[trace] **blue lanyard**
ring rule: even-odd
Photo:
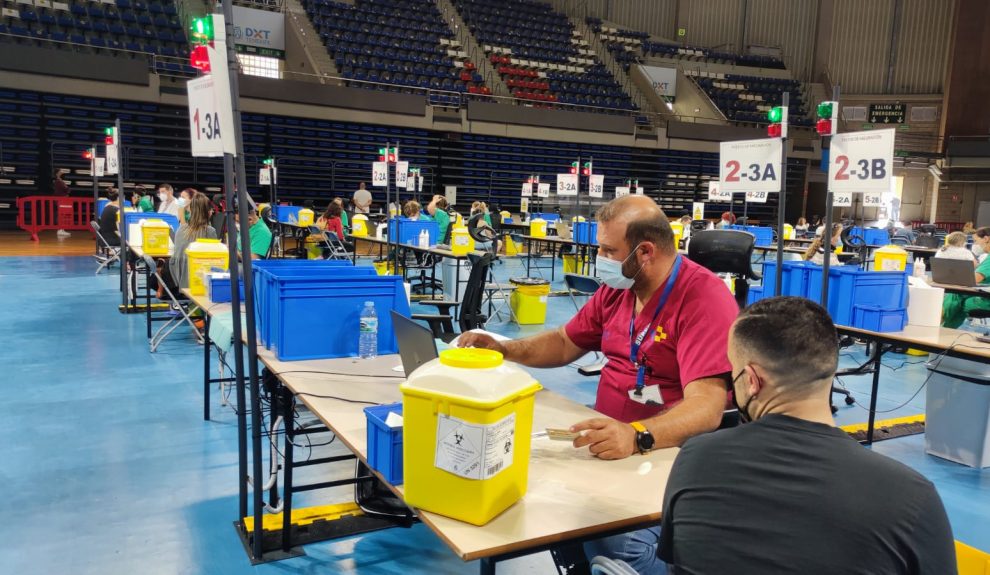
[[[641,395],[643,387],[645,386],[645,374],[646,366],[637,360],[643,342],[655,322],[668,299],[677,279],[681,262],[681,256],[677,255],[674,262],[671,273],[667,281],[664,289],[659,299],[653,316],[651,320],[637,336],[633,338],[635,318],[635,310],[630,322],[629,335],[631,344],[630,347],[630,361],[637,367],[636,390],[636,395]]]

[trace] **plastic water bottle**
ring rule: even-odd
[[[360,317],[359,357],[363,359],[370,359],[377,357],[377,342],[378,320],[373,301],[366,301]]]
[[[423,248],[429,248],[429,235],[428,231],[424,229],[420,233],[418,239],[418,247]]]

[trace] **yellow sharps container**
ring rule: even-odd
[[[165,221],[158,219],[143,219],[141,224],[142,247],[146,255],[155,256],[164,256],[169,254],[170,232],[170,227]]]
[[[206,295],[206,287],[204,276],[215,269],[225,271],[229,268],[229,255],[227,246],[216,239],[201,238],[193,242],[186,250],[188,265],[189,288],[192,295]]]
[[[440,357],[418,368],[400,387],[403,397],[403,437],[404,497],[407,505],[476,525],[484,525],[526,494],[535,394],[543,387],[527,373],[512,363],[504,362],[501,353],[485,349],[463,348],[442,351]]]
[[[368,237],[368,219],[366,215],[362,214],[357,214],[352,217],[351,224],[352,230],[351,235],[358,237]]]
[[[873,271],[903,271],[906,269],[907,257],[907,251],[895,245],[888,245],[874,251],[874,262]]]

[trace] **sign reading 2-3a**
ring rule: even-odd
[[[728,142],[720,143],[720,186],[722,193],[749,192],[779,192],[781,188],[780,164],[782,151],[781,140],[777,138]]]
[[[832,137],[831,144],[828,180],[829,188],[833,193],[842,192],[889,192],[894,148],[895,130],[889,129],[836,134]]]

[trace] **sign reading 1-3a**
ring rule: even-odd
[[[720,191],[724,194],[738,192],[779,192],[781,188],[780,164],[782,151],[782,144],[779,138],[763,139],[720,143]]]
[[[895,129],[843,133],[832,136],[829,158],[828,185],[831,192],[882,192],[889,191],[895,138]]]

